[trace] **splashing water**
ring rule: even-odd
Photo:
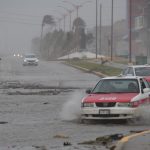
[[[81,101],[84,95],[84,92],[77,92],[73,93],[69,99],[64,105],[61,113],[61,118],[64,120],[68,121],[75,120],[79,120],[81,115]]]
[[[136,113],[136,118],[133,120],[131,120],[127,123],[134,125],[132,124],[137,125],[150,125],[150,105],[145,105],[138,107]]]
[[[138,109],[138,113],[140,120],[138,120],[138,122],[144,125],[150,125],[150,105],[143,105],[145,106],[140,106]]]

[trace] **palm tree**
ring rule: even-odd
[[[81,28],[85,28],[86,25],[84,20],[81,18],[80,17],[76,18],[73,22],[73,28],[75,31],[76,33],[78,27],[80,30]]]
[[[54,18],[50,15],[46,15],[43,17],[42,26],[43,26],[47,24],[51,26],[55,25],[55,23]]]
[[[76,18],[73,22],[73,29],[75,33],[76,45],[77,50],[80,51],[81,49],[85,49],[86,47],[86,42],[85,29],[85,25],[86,27],[85,21],[81,18],[80,17]]]
[[[54,16],[49,15],[45,15],[43,18],[41,31],[40,44],[40,51],[42,55],[42,43],[43,31],[43,27],[46,25],[50,25],[52,28],[55,24],[55,21],[53,17]]]

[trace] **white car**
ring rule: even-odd
[[[138,117],[139,117],[138,110],[139,106],[150,104],[150,96],[149,98],[150,92],[150,87],[149,83],[143,78],[141,77],[137,77],[131,76],[133,77],[109,77],[101,79],[97,84],[92,90],[87,90],[88,95],[84,98],[82,99],[81,108],[81,120],[89,120],[93,119],[97,120],[116,119],[125,119],[123,120],[132,119]]]
[[[37,66],[39,61],[37,57],[33,54],[28,54],[26,55],[25,56],[23,62],[23,64],[24,66],[29,65],[33,65]]]
[[[145,78],[149,83],[150,81],[150,65],[146,65],[148,64],[144,65],[136,65],[128,66],[127,68],[123,69],[122,73],[121,74],[121,75],[126,76],[140,76],[145,77]]]

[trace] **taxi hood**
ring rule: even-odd
[[[92,102],[90,103],[95,102],[130,102],[134,97],[138,95],[138,93],[112,93],[108,94],[90,94],[86,97],[84,98],[83,102]]]

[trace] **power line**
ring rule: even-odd
[[[0,10],[1,13],[3,13],[11,15],[16,15],[20,16],[33,17],[43,17],[43,15],[38,16],[34,15],[27,14],[21,13],[10,12],[2,11]]]
[[[12,20],[14,21],[6,20],[0,20],[0,22],[15,23],[20,24],[33,25],[41,26],[41,24],[32,23],[28,22],[24,22],[18,21]]]

